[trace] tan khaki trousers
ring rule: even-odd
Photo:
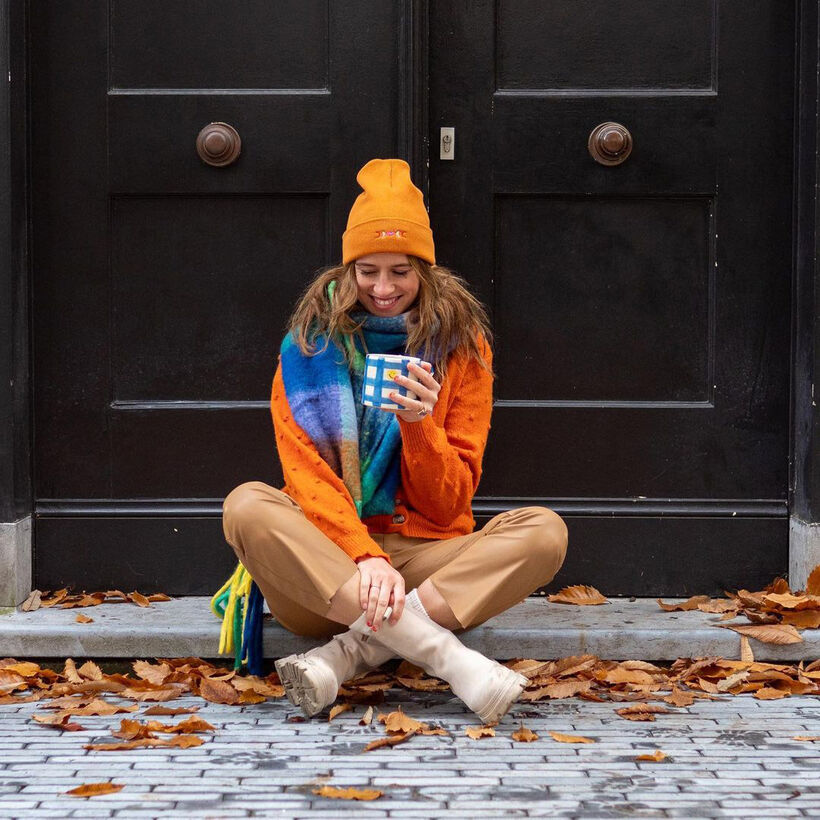
[[[536,589],[552,580],[564,561],[567,544],[567,528],[561,517],[547,508],[532,506],[504,512],[492,518],[484,527],[470,534],[443,540],[432,540],[395,534],[373,535],[374,539],[390,557],[393,567],[403,576],[407,593],[429,578],[450,608],[463,629],[471,629],[523,600]],[[275,619],[294,634],[328,638],[348,627],[325,617],[336,591],[359,570],[355,562],[306,518],[298,504],[282,492],[258,480],[241,484],[229,493],[223,504],[223,527],[225,538],[258,585]]]

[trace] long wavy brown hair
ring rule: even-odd
[[[458,351],[476,359],[484,369],[493,374],[493,368],[486,363],[480,349],[480,336],[492,349],[492,335],[486,310],[479,300],[470,293],[467,282],[453,271],[410,254],[406,257],[419,276],[419,293],[408,315],[407,355],[414,355],[432,363],[439,381],[446,376],[446,350]],[[364,309],[359,302],[354,260],[345,265],[338,265],[322,269],[301,295],[287,325],[304,355],[315,355],[326,350],[330,339],[357,334],[362,338],[361,325],[350,317],[351,310]],[[327,288],[334,280],[336,284],[332,302],[328,299]],[[325,335],[325,345],[317,351],[316,339],[321,334]],[[345,355],[350,366],[350,355],[345,344]]]

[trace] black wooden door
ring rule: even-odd
[[[560,582],[594,583],[609,594],[670,594],[764,581],[785,567],[793,24],[790,3],[717,4],[586,0],[443,2],[430,2],[430,206],[439,260],[461,271],[491,307],[498,338],[496,408],[476,510],[480,523],[499,509],[534,502],[554,507],[570,522],[571,547]],[[338,260],[347,212],[357,192],[354,171],[373,156],[403,156],[412,141],[409,99],[419,92],[400,59],[412,50],[401,15],[412,4],[295,2],[263,3],[67,0],[40,5],[31,17],[35,487],[35,582],[42,588],[119,586],[203,594],[213,590],[233,564],[217,515],[222,497],[242,480],[281,481],[267,404],[276,351],[290,307],[315,268]],[[231,123],[243,139],[239,161],[222,169],[203,164],[193,149],[198,131],[212,120]],[[624,124],[634,136],[634,152],[622,166],[603,168],[586,153],[589,130],[610,119]],[[456,127],[455,162],[438,160],[440,126]]]
[[[464,273],[491,307],[497,338],[496,404],[478,505],[489,513],[513,504],[544,503],[567,517],[571,543],[561,582],[594,584],[611,594],[718,592],[723,586],[761,584],[787,569],[788,530],[787,507],[794,7],[784,0],[656,2],[652,0],[431,0],[430,204],[440,261]],[[598,165],[587,150],[593,127],[614,120],[632,134],[633,153],[619,166]],[[455,127],[454,160],[439,159],[439,128]]]
[[[223,539],[218,515],[223,497],[240,482],[256,479],[281,484],[268,403],[278,347],[289,310],[315,269],[341,259],[341,236],[356,193],[355,171],[373,156],[394,156],[403,139],[406,84],[398,72],[400,50],[406,48],[400,5],[373,0],[352,4],[320,0],[248,1],[226,4],[208,0],[61,0],[38,5],[31,17],[35,436],[36,460],[35,581],[42,589],[67,584],[89,589],[111,586],[201,594],[213,591],[236,561]],[[201,127],[216,120],[235,127],[243,143],[238,161],[227,167],[211,167],[198,158],[194,145]]]

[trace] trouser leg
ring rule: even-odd
[[[284,493],[260,481],[244,482],[230,492],[223,503],[223,529],[226,540],[258,586],[276,620],[293,633],[315,637],[328,637],[348,628],[344,625],[324,617],[337,590],[358,571],[355,562],[308,520],[297,503]]]
[[[521,602],[536,589],[550,582],[563,564],[568,543],[568,531],[563,519],[553,511],[543,507],[531,506],[505,512],[494,517],[481,529],[469,535],[439,541],[425,542],[420,539],[405,539],[401,536],[385,536],[384,546],[397,570],[404,576],[407,590],[417,587],[428,578],[447,603],[463,629],[469,629]]]

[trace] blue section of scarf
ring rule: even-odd
[[[360,310],[351,312],[351,319],[361,326],[364,348],[358,334],[338,340],[331,340],[324,351],[311,356],[303,354],[291,333],[287,334],[280,348],[283,381],[289,406],[295,421],[308,435],[321,456],[341,479],[350,493],[359,518],[393,513],[395,495],[400,479],[401,436],[398,420],[394,414],[362,403],[365,353],[404,354],[407,340],[407,312],[393,317],[381,317]],[[326,336],[318,335],[315,349],[320,350],[325,346]],[[332,300],[335,282],[331,282],[328,291]],[[345,349],[353,362],[349,364],[344,355]]]

